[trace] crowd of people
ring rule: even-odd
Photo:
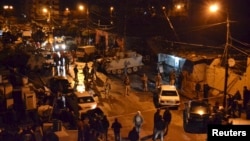
[[[114,120],[111,124],[106,115],[93,118],[86,118],[78,121],[78,141],[107,141],[108,139],[108,132],[110,128],[113,131],[114,141],[121,141],[124,137],[121,136],[121,129],[123,128],[122,123],[117,119],[119,118],[114,118]],[[154,127],[152,137],[153,140],[157,140],[158,138],[162,141],[164,140],[164,136],[166,136],[168,131],[168,127],[171,122],[172,116],[170,111],[167,107],[161,116],[161,110],[163,109],[157,109],[156,113],[154,115]],[[140,133],[142,129],[144,123],[144,119],[142,114],[141,111],[137,111],[132,120],[132,124],[133,126],[131,130],[130,130],[125,138],[129,139],[129,141],[139,141],[141,137],[140,138]]]

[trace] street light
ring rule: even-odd
[[[3,17],[4,15],[4,21],[6,25],[8,28],[9,30],[9,25],[8,16],[8,12],[13,10],[13,6],[11,5],[5,5],[3,6],[4,12]]]
[[[113,17],[113,15],[114,7],[112,5],[110,8],[110,16]]]
[[[89,9],[87,6],[86,11],[86,27],[88,36],[87,43],[89,46],[90,42],[90,37],[89,24]],[[81,11],[84,11],[85,9],[84,5],[79,5],[78,9]]]
[[[51,13],[50,12],[47,8],[43,8],[43,13],[48,14],[47,22],[50,23],[51,19]]]
[[[230,28],[230,24],[228,11],[226,11],[226,41],[224,53],[225,53],[225,71],[224,86],[223,101],[223,107],[226,108],[228,107],[226,107],[227,105],[226,106],[227,101],[226,99],[227,95],[228,81],[228,71],[229,67],[228,60],[229,59],[228,54],[229,44]],[[210,4],[209,11],[213,13],[218,11],[219,9],[219,5],[217,4],[212,4],[211,6]]]
[[[49,32],[50,32],[48,37],[48,41],[51,43],[53,43],[53,30],[54,26],[53,28],[52,17],[51,12],[52,12],[50,7],[50,9],[44,8],[43,7],[42,11],[44,14],[48,14],[47,21],[49,28]],[[52,39],[51,37],[52,35]]]
[[[111,20],[110,24],[113,25],[113,18],[114,14],[113,16],[114,7],[112,6],[110,6],[110,14]]]

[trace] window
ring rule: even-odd
[[[78,99],[78,103],[90,103],[94,102],[94,101],[93,97],[89,96],[87,97],[82,97]]]
[[[165,96],[177,96],[177,92],[175,91],[162,91],[162,94],[160,95]]]

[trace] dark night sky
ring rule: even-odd
[[[232,23],[231,25],[232,31],[232,36],[237,39],[243,40],[245,42],[250,42],[250,26],[249,28],[250,22],[250,9],[249,11],[250,5],[249,0],[224,0],[225,2],[229,2],[228,4],[229,10],[230,20],[234,21],[238,21],[236,23]],[[194,13],[189,16],[195,19],[188,22],[194,22],[190,25],[195,24],[199,25],[200,20],[204,20],[204,18],[201,12],[198,11],[202,9],[202,5],[206,5],[206,0],[189,0],[192,2],[190,6],[192,6],[193,10],[191,11]],[[1,5],[5,4],[9,4],[14,5],[15,11],[17,11],[21,9],[22,4],[22,0],[0,0]],[[67,7],[71,8],[75,8],[77,3],[83,1],[87,1],[85,0],[59,0],[61,1],[61,5],[64,5],[63,8]],[[199,6],[198,8],[194,7],[195,4]],[[95,1],[99,1],[97,0],[92,0],[92,2]],[[224,1],[222,0],[217,0],[220,1]],[[91,2],[91,0],[88,1]],[[100,1],[104,2],[101,0],[100,0]],[[175,26],[178,27],[178,25]],[[124,0],[119,0],[122,1]],[[151,0],[154,1],[156,0]],[[181,25],[184,26],[186,25]]]
[[[236,17],[246,17],[250,18],[250,11],[249,9],[250,5],[249,0],[227,0],[229,3],[230,14],[235,16]],[[7,4],[14,5],[15,9],[17,9],[17,11],[21,8],[23,1],[21,0],[0,0],[0,4],[2,5]],[[77,3],[80,2],[87,1],[85,0],[59,0],[61,1],[60,4],[64,7],[66,7],[75,8]],[[200,3],[201,5],[206,3],[206,0],[189,0],[192,2],[192,1],[196,3]],[[99,1],[97,0],[92,0],[95,1]],[[103,0],[99,0],[101,1]],[[220,1],[222,0],[218,0]],[[192,3],[190,4],[192,5]],[[90,1],[91,3],[91,0]]]

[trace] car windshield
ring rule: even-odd
[[[177,92],[175,91],[162,91],[162,94],[160,95],[165,96],[177,96]]]
[[[89,96],[88,97],[84,97],[78,98],[78,103],[90,103],[94,102],[94,101],[93,97]]]

